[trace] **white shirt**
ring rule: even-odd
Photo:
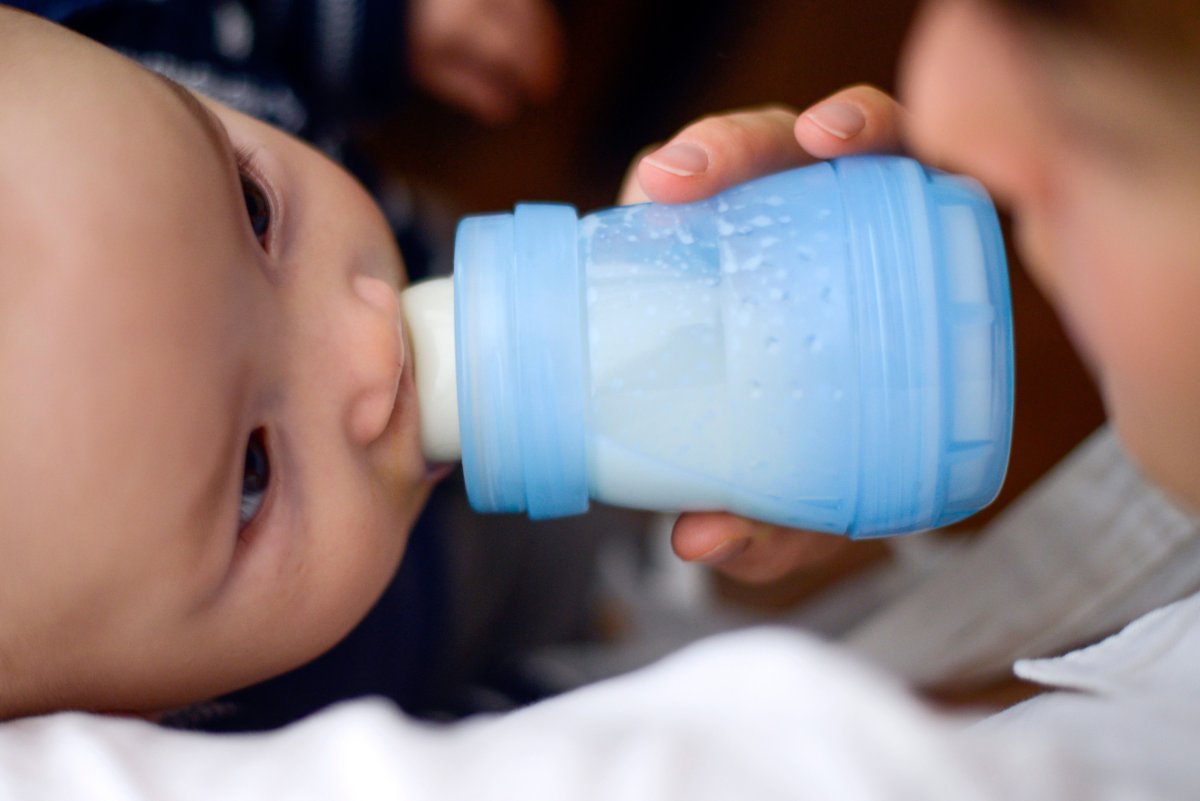
[[[1097,646],[1057,659],[1020,663],[1020,675],[1068,689],[1046,694],[979,724],[936,715],[915,702],[900,686],[839,650],[789,630],[761,629],[706,639],[655,665],[506,715],[441,726],[412,721],[383,701],[345,703],[278,732],[252,735],[204,735],[165,730],[146,722],[66,713],[0,725],[0,799],[402,799],[406,801],[613,800],[803,799],[948,801],[1200,798],[1200,598],[1194,597],[1150,614]]]

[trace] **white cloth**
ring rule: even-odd
[[[975,537],[967,541],[941,541],[937,564],[911,588],[891,598],[837,639],[848,647],[915,686],[984,683],[1006,674],[1016,659],[1059,654],[1111,634],[1136,617],[1200,590],[1200,521],[1177,508],[1155,487],[1147,482],[1124,452],[1109,427],[1102,427]],[[927,552],[939,541],[900,540],[895,541],[902,556],[906,545],[920,543]]]
[[[166,730],[141,722],[67,713],[0,724],[0,799],[226,799],[403,799],[407,801],[567,800],[672,801],[807,799],[935,801],[1102,801],[1200,798],[1200,619],[1200,598],[1191,598],[1154,613],[1099,646],[1059,659],[1021,664],[1022,675],[1072,688],[1042,696],[978,725],[935,715],[914,702],[899,685],[838,650],[794,632],[765,629],[715,636],[641,671],[598,684],[511,714],[440,726],[413,722],[382,701],[346,703],[279,732],[255,735],[199,735]]]

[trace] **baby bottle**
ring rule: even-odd
[[[701,202],[679,205],[644,204],[606,209],[580,217],[567,204],[518,204],[513,212],[465,218],[457,229],[453,278],[435,279],[406,290],[403,300],[411,338],[426,457],[433,461],[462,460],[470,503],[480,512],[525,512],[537,519],[586,511],[590,499],[649,511],[720,510],[788,526],[868,538],[955,523],[993,500],[1008,460],[1013,399],[1012,325],[1004,250],[996,213],[980,185],[900,157],[857,155],[752,180]]]

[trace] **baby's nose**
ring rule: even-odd
[[[399,306],[397,292],[389,283],[378,278],[360,274],[353,277],[352,319],[349,324],[354,328],[347,357],[352,378],[346,412],[346,427],[349,438],[365,446],[378,438],[387,426],[394,408],[405,355],[399,324]]]

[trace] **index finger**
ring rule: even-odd
[[[860,85],[841,90],[799,114],[784,106],[773,106],[707,117],[684,128],[664,146],[641,158],[636,170],[638,181],[648,200],[671,203],[698,200],[755,177],[821,159],[866,152],[894,152],[902,150],[903,109],[894,99],[875,87]]]
[[[636,169],[637,180],[648,199],[668,203],[688,202],[710,196],[728,187],[754,177],[812,161],[794,137],[794,127],[798,112],[783,106],[770,106],[709,116],[687,126],[663,146],[641,158]]]

